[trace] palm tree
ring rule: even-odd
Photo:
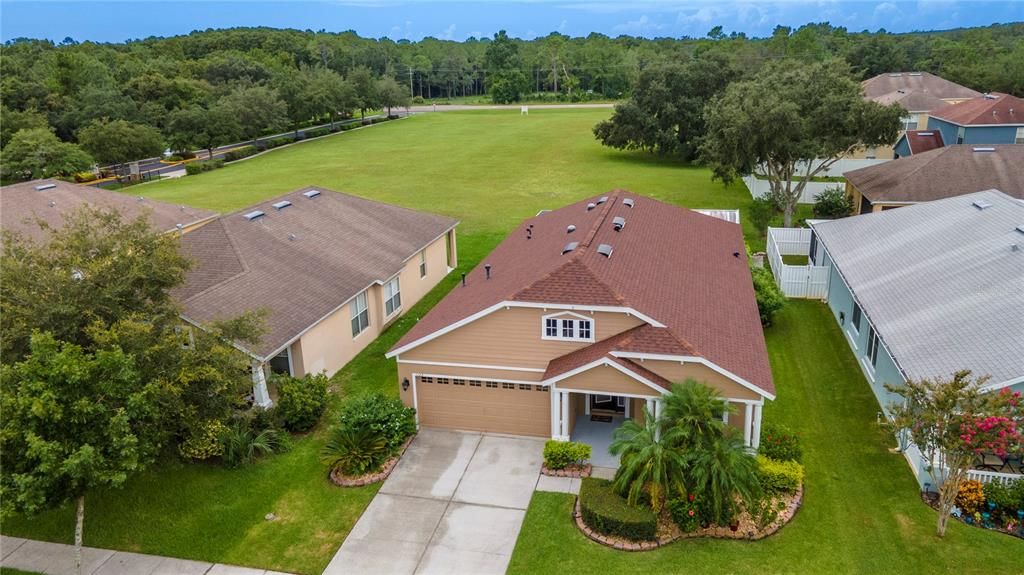
[[[368,428],[354,429],[343,427],[338,427],[333,430],[329,439],[322,449],[320,454],[321,460],[329,465],[332,471],[339,471],[344,474],[353,476],[362,475],[376,470],[385,462],[390,453],[384,437],[380,434]]]
[[[644,424],[629,419],[615,430],[612,443],[609,449],[612,454],[620,456],[620,466],[614,478],[613,487],[619,494],[626,494],[629,505],[635,505],[646,487],[649,493],[652,509],[659,513],[670,490],[681,494],[685,492],[683,477],[686,465],[685,457],[678,447],[681,432],[676,428],[670,428],[658,435],[661,423],[644,407]]]
[[[694,490],[703,495],[706,504],[710,505],[710,518],[719,525],[725,525],[732,520],[736,512],[735,498],[738,496],[748,506],[760,496],[761,490],[757,475],[757,461],[734,428],[727,428],[721,435],[693,454],[692,465],[689,470],[689,478],[693,483]]]
[[[680,430],[681,447],[688,451],[697,449],[712,442],[722,435],[725,425],[722,421],[722,413],[732,410],[727,401],[719,395],[715,389],[687,378],[686,382],[673,384],[670,393],[663,396],[664,408],[662,415],[664,425],[676,427]]]

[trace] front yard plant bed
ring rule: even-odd
[[[958,505],[953,508],[952,518],[968,526],[1005,534],[1014,537],[1024,539],[1024,480],[1018,480],[1005,485],[997,483],[984,485],[984,495],[972,504],[964,500],[963,494],[973,489],[981,490],[981,483],[968,479],[961,488],[957,501]],[[936,512],[940,511],[938,492],[922,491],[921,496],[923,501]]]
[[[414,435],[408,438],[403,444],[397,454],[384,463],[382,467],[379,471],[354,477],[343,474],[339,468],[335,468],[330,471],[328,476],[331,482],[340,487],[361,487],[385,480],[390,474],[415,437]]]

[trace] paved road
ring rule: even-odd
[[[422,429],[397,466],[358,521],[325,571],[323,575],[457,573],[480,575],[505,573],[529,503],[537,486],[544,440]]]

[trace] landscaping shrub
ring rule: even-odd
[[[425,99],[421,96],[414,96],[412,99],[412,103],[415,104],[423,104]]]
[[[802,462],[802,449],[799,436],[789,428],[779,424],[767,424],[763,427],[758,452],[766,457],[779,461],[789,461]]]
[[[83,172],[79,172],[74,174],[74,180],[79,183],[84,183],[93,181],[99,178],[97,176],[94,172],[88,171]]]
[[[701,525],[702,521],[700,502],[696,495],[691,493],[683,497],[670,499],[667,504],[667,507],[671,517],[681,531],[688,533],[696,531]]]
[[[386,397],[380,394],[371,394],[356,397],[346,402],[342,407],[340,419],[342,428],[360,431],[369,430],[383,439],[390,454],[394,452],[416,431],[415,410],[407,407],[398,399]]]
[[[337,471],[350,476],[358,476],[378,471],[391,455],[391,451],[387,446],[383,436],[369,428],[349,428],[342,426],[332,430],[331,435],[321,452],[321,459],[331,467],[332,471]]]
[[[226,152],[223,157],[225,162],[233,162],[253,155],[260,151],[254,146],[248,145]]]
[[[765,268],[752,267],[751,272],[755,291],[755,295],[762,325],[770,327],[773,314],[784,306],[786,298],[776,283],[772,272]]]
[[[326,406],[328,379],[323,373],[299,378],[284,376],[275,376],[274,380],[278,390],[278,396],[277,411],[285,428],[294,432],[301,432],[312,428],[319,420]]]
[[[325,128],[320,128],[308,130],[305,131],[304,134],[306,138],[313,138],[322,136],[327,135],[331,133],[330,127],[323,127]]]
[[[193,175],[221,168],[224,166],[224,159],[217,159],[209,160],[189,163],[185,165],[185,170],[188,175]]]
[[[749,211],[751,223],[760,235],[765,235],[768,226],[773,217],[780,213],[776,203],[769,198],[755,198],[750,205]]]
[[[795,461],[781,461],[769,458],[760,454],[757,459],[758,463],[758,480],[764,492],[769,494],[792,493],[796,491],[803,482],[804,474],[804,467]]]
[[[164,158],[164,161],[171,162],[179,162],[185,159],[181,156],[176,154],[172,154]]]
[[[223,423],[217,420],[210,420],[200,424],[192,429],[190,434],[178,447],[180,455],[195,460],[202,460],[221,455],[223,451],[223,446],[220,441],[220,437],[227,429]]]
[[[264,408],[257,406],[250,410],[248,423],[250,428],[256,431],[271,429],[279,430],[283,428],[283,424],[279,413],[276,407]]]
[[[843,187],[839,186],[834,186],[828,188],[814,196],[815,203],[813,207],[813,213],[816,218],[837,219],[846,217],[852,214],[856,210],[852,197],[848,195]]]
[[[571,465],[583,466],[591,456],[591,446],[583,443],[568,441],[548,440],[545,445],[543,454],[545,467],[549,469],[556,470],[563,469]]]
[[[290,446],[287,434],[277,429],[268,429],[258,430],[252,429],[245,421],[238,421],[231,427],[222,432],[219,437],[219,441],[222,447],[223,461],[227,467],[235,467],[251,463],[260,456],[286,451]]]
[[[966,514],[973,514],[981,509],[985,502],[985,495],[983,485],[981,482],[974,480],[967,480],[962,483],[955,499],[955,504]]]
[[[593,478],[583,478],[579,495],[580,508],[584,523],[597,532],[632,540],[652,540],[656,538],[657,524],[656,515],[648,508],[631,506],[614,491],[610,481]]]

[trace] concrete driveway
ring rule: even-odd
[[[357,574],[464,573],[478,575],[505,572],[530,500],[537,484],[542,457],[543,440],[537,439],[422,429],[353,529],[325,571],[325,575]]]

